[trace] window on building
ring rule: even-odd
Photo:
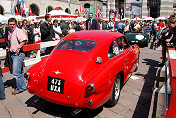
[[[33,3],[29,6],[31,6],[32,13],[38,16],[39,14],[39,7],[35,4]]]
[[[151,17],[156,18],[160,16],[160,12],[161,0],[150,0],[149,4],[150,14]]]
[[[84,6],[84,8],[90,8],[90,4],[89,3],[85,3]]]
[[[46,9],[46,13],[47,13],[53,10],[53,7],[52,6],[48,6]]]
[[[66,7],[65,12],[71,14],[71,12],[69,8],[67,8]]]
[[[0,14],[3,15],[4,15],[4,10],[2,6],[0,4]]]

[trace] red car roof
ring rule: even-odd
[[[106,43],[108,41],[112,41],[116,38],[121,37],[119,36],[123,36],[124,35],[118,32],[101,31],[99,30],[92,30],[90,31],[83,31],[75,32],[65,37],[64,39],[86,39],[96,41],[99,45],[99,43],[103,44],[101,43]]]

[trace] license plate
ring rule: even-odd
[[[52,77],[48,77],[48,81],[47,90],[50,91],[58,93],[63,94],[64,86],[64,84],[65,80],[57,78]]]

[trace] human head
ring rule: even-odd
[[[45,20],[48,22],[49,22],[53,19],[51,19],[51,15],[50,14],[46,14],[45,16]]]
[[[99,22],[103,22],[103,18],[101,16],[99,19]]]
[[[42,20],[40,20],[39,24],[43,24],[45,22]]]
[[[37,22],[33,23],[35,24],[35,28],[38,28],[39,27],[39,23]]]
[[[11,31],[16,28],[17,24],[17,20],[14,18],[9,18],[8,23],[9,27]]]
[[[26,26],[28,22],[25,18],[22,22],[22,25],[25,26]]]
[[[89,19],[92,19],[93,17],[93,13],[89,13]]]
[[[56,19],[53,20],[53,25],[56,26],[58,26],[58,20]]]
[[[173,17],[169,19],[167,23],[169,28],[169,29],[173,29],[176,25],[176,17]]]
[[[81,20],[79,20],[79,24],[82,25],[83,25],[83,21]]]

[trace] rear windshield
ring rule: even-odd
[[[64,49],[75,50],[79,51],[88,52],[93,49],[93,48],[96,44],[96,42],[91,40],[81,39],[65,39],[67,40],[63,40],[57,47],[56,50]]]

